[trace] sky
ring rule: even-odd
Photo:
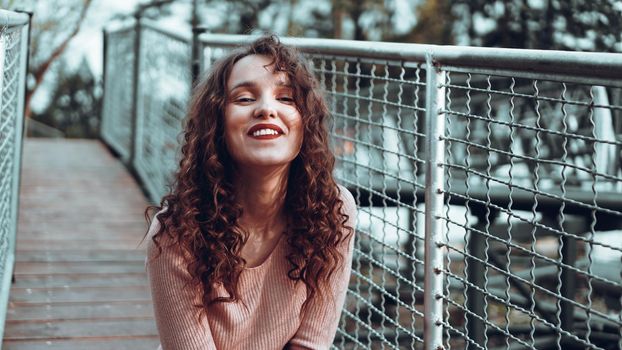
[[[82,55],[85,55],[95,75],[100,76],[102,72],[103,56],[103,37],[102,30],[114,15],[120,13],[125,14],[129,14],[133,12],[139,2],[138,0],[94,0],[88,12],[81,30],[78,34],[71,42],[67,50],[71,54],[64,56],[70,66],[77,65],[81,62]]]
[[[136,8],[139,3],[149,2],[149,0],[94,0],[88,11],[79,33],[72,39],[63,56],[68,71],[77,69],[85,57],[95,77],[101,78],[103,70],[103,36],[102,29],[111,23],[111,19],[117,14],[131,14]],[[394,22],[397,31],[407,31],[416,23],[414,9],[420,0],[395,0],[395,5],[399,10]],[[38,90],[33,98],[32,107],[34,111],[40,112],[47,106],[55,82],[52,74],[47,74],[43,84]],[[162,24],[169,27],[184,21],[189,17],[187,4],[182,4],[170,7],[174,15],[164,20]],[[212,23],[220,18],[209,18],[209,14],[220,16],[224,9],[212,8],[210,12],[204,14],[203,22]],[[310,6],[316,8],[323,1],[314,0],[298,2],[298,7]],[[298,13],[302,14],[309,13],[297,7]],[[330,6],[328,1],[324,1],[325,5]],[[270,17],[267,21],[272,21],[275,19]]]
[[[139,0],[94,0],[88,11],[84,22],[79,33],[75,36],[69,44],[63,55],[65,61],[69,70],[76,69],[85,57],[95,76],[100,78],[103,70],[103,29],[111,20],[116,14],[131,14],[134,10],[139,2]],[[52,91],[55,84],[53,74],[47,74],[41,86],[36,92],[31,103],[32,111],[41,112],[48,106]]]
[[[82,55],[86,55],[88,61],[95,75],[100,76],[103,69],[102,54],[102,30],[114,15],[119,13],[126,14],[130,14],[136,7],[139,2],[146,2],[146,0],[94,0],[87,14],[87,17],[79,34],[72,41],[67,51],[71,53],[65,56],[69,65],[75,67],[82,61]],[[394,24],[398,32],[402,31],[405,32],[411,29],[416,22],[414,9],[420,0],[395,0],[395,5],[398,9],[396,18],[394,18]],[[180,8],[176,11],[173,7],[173,11],[179,18],[169,18],[167,23],[182,20],[183,22],[188,15]],[[305,6],[305,4],[313,7],[318,4],[318,1],[299,2],[299,6]],[[309,11],[299,11],[302,14]],[[328,7],[330,2],[325,2]],[[213,18],[208,20],[218,20]],[[215,12],[219,12],[215,8]]]

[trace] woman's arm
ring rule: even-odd
[[[332,343],[334,338],[344,303],[350,277],[353,250],[354,236],[354,232],[348,241],[344,242],[342,246],[344,257],[343,263],[331,278],[329,284],[331,296],[335,303],[329,302],[320,302],[315,299],[311,301],[302,317],[301,325],[292,339],[288,342],[287,350],[310,350],[328,349]],[[343,210],[349,216],[347,225],[355,230],[356,224],[356,205],[353,197],[345,187],[339,186],[341,194],[341,199],[344,203]]]
[[[171,238],[165,235],[160,236],[159,244],[162,248],[161,252],[152,240],[153,235],[159,228],[159,221],[154,216],[147,238],[148,242],[146,263],[153,301],[155,316],[161,344],[163,350],[212,350],[216,349],[208,323],[204,316],[200,321],[198,315],[198,308],[194,306],[194,302],[198,300],[194,288],[188,288],[187,284],[192,279],[186,268],[186,264],[180,249],[175,245],[171,245]]]

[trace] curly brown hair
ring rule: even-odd
[[[291,163],[285,199],[285,207],[288,223],[287,236],[288,250],[287,259],[291,267],[287,274],[291,280],[304,282],[307,288],[307,302],[316,297],[325,297],[321,287],[327,285],[331,277],[345,259],[338,246],[348,240],[354,229],[345,225],[349,217],[341,210],[344,205],[332,174],[335,159],[329,147],[327,125],[330,115],[315,78],[301,54],[293,48],[283,45],[275,35],[262,36],[247,47],[239,49],[216,63],[194,88],[185,125],[181,159],[170,193],[163,197],[159,206],[150,206],[145,212],[147,220],[151,221],[150,213],[157,211],[160,227],[152,239],[161,251],[159,242],[165,233],[189,258],[187,268],[192,278],[190,287],[200,287],[201,304],[196,306],[205,309],[214,302],[231,302],[239,300],[237,284],[246,262],[239,254],[249,234],[237,223],[242,214],[242,207],[236,202],[233,180],[234,163],[227,151],[224,140],[224,114],[227,92],[227,80],[236,62],[248,55],[264,55],[270,57],[275,71],[285,72],[294,88],[294,101],[303,119],[303,142],[299,154]],[[222,284],[230,297],[211,297],[218,283]]]

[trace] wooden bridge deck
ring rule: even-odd
[[[144,266],[144,248],[138,246],[146,229],[142,212],[148,203],[138,186],[120,162],[98,141],[76,140],[26,139],[24,148],[20,211],[16,253],[15,280],[12,286],[2,349],[133,349],[156,349],[159,344]]]

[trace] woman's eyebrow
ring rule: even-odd
[[[238,83],[231,88],[230,91],[231,92],[239,88],[243,87],[252,88],[256,86],[257,84],[251,81],[243,81],[239,83]]]
[[[255,88],[258,84],[252,81],[242,81],[242,82],[235,84],[229,91],[231,92],[239,88],[245,87],[246,88]],[[279,87],[293,88],[293,87],[289,82],[282,80],[278,80],[275,85]]]

